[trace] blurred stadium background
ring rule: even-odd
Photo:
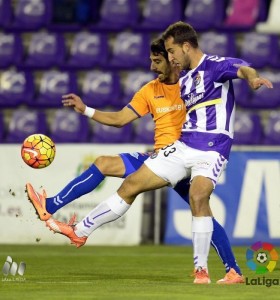
[[[274,89],[270,91],[263,89],[253,94],[244,82],[236,82],[236,96],[238,107],[235,144],[248,145],[279,145],[280,141],[280,41],[279,33],[280,29],[278,17],[279,1],[255,0],[187,0],[139,0],[114,0],[61,0],[51,1],[6,0],[0,2],[0,106],[2,112],[0,116],[0,143],[20,143],[26,135],[38,131],[48,134],[58,143],[78,143],[91,142],[111,143],[112,141],[103,127],[80,116],[61,108],[61,95],[70,92],[78,93],[89,105],[102,109],[118,109],[127,104],[133,94],[145,83],[156,76],[149,70],[149,42],[156,37],[171,23],[178,20],[189,22],[199,31],[201,48],[207,53],[225,56],[238,56],[247,60],[274,83]],[[116,143],[138,142],[153,143],[152,124],[146,121],[116,131],[114,138]]]
[[[240,57],[250,62],[262,74],[270,79],[274,85],[273,90],[262,89],[253,93],[243,81],[235,81],[237,107],[235,145],[231,162],[212,198],[214,212],[226,229],[233,244],[247,246],[258,240],[263,240],[280,245],[279,207],[280,181],[279,169],[280,123],[280,21],[279,16],[280,0],[93,0],[0,0],[0,163],[1,167],[0,202],[1,227],[8,226],[9,230],[0,233],[2,243],[67,243],[63,237],[50,238],[50,234],[35,217],[34,213],[24,194],[24,184],[30,180],[37,188],[44,186],[50,194],[57,193],[66,183],[89,165],[98,155],[124,152],[143,151],[150,149],[153,143],[153,122],[149,116],[121,129],[109,129],[61,106],[61,95],[70,92],[78,93],[89,106],[106,110],[118,110],[129,102],[132,96],[142,85],[156,77],[149,69],[149,42],[161,34],[171,22],[181,20],[191,23],[199,33],[201,47],[206,53]],[[191,237],[188,231],[190,219],[188,207],[168,189],[142,195],[132,211],[120,223],[113,223],[100,230],[99,236],[92,239],[92,244],[134,245],[143,243],[191,245]],[[53,164],[45,170],[33,170],[24,165],[20,157],[20,145],[26,136],[37,132],[49,135],[57,145],[57,156]],[[56,216],[65,219],[75,210],[81,218],[96,204],[115,191],[120,183],[119,179],[107,179],[100,188],[70,205]]]

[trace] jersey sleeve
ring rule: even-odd
[[[133,110],[138,116],[139,117],[141,117],[145,115],[150,112],[149,104],[148,101],[147,90],[148,86],[147,85],[143,87],[137,92],[136,92],[132,99],[127,106],[129,108]]]
[[[250,64],[245,61],[241,59],[235,58],[225,58],[225,59],[218,62],[214,62],[216,63],[215,74],[216,78],[214,78],[215,81],[220,82],[224,82],[231,79],[234,79],[238,78],[237,74],[238,70],[241,66],[250,66]]]

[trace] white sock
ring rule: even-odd
[[[129,209],[131,205],[128,204],[116,193],[109,198],[100,204],[96,207],[81,221],[75,226],[75,234],[80,237],[84,236],[88,236],[95,230],[99,227],[104,224],[115,220],[121,217]]]
[[[205,268],[208,270],[207,264],[210,247],[210,244],[212,236],[213,228],[213,224],[212,217],[194,217],[193,215],[192,222],[193,241],[194,257],[194,265],[196,270],[199,267]]]

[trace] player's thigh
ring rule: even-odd
[[[144,164],[154,173],[169,183],[173,187],[181,180],[189,176],[190,174],[190,168],[189,171],[186,167],[185,160],[186,155],[185,151],[186,146],[182,143],[180,141],[176,141],[176,142],[172,144],[162,148],[159,152],[152,155],[146,160]]]
[[[146,152],[143,153],[139,152],[136,152],[132,153],[122,153],[118,155],[122,158],[125,167],[125,171],[123,177],[124,178],[125,178],[136,171],[142,166],[144,162],[150,155],[150,153]]]
[[[103,175],[108,176],[125,178],[139,169],[143,165],[144,161],[148,158],[150,154],[148,152],[146,153],[134,152],[136,153],[122,153],[115,156],[102,156],[98,157],[94,163],[97,167],[102,173]]]
[[[94,163],[95,165],[100,171],[104,176],[119,177],[123,177],[123,176],[125,172],[125,166],[122,158],[118,155],[114,156],[100,156],[96,159]]]
[[[209,199],[214,187],[213,188],[213,183],[211,179],[207,177],[201,176],[195,176],[192,181],[191,185],[190,186],[190,195],[191,201],[196,201],[205,200],[209,201]]]
[[[160,188],[165,186],[169,184],[163,179],[159,177],[154,173],[144,164],[138,170],[127,177],[123,182],[121,186],[118,191],[119,196],[124,197],[124,198],[134,196],[134,197],[143,192],[152,190]]]
[[[191,166],[191,182],[197,176],[202,176],[211,179],[213,184],[213,188],[215,188],[217,182],[220,176],[225,168],[227,164],[227,160],[221,155],[215,151],[201,151],[196,149],[192,149],[189,151],[189,155],[187,163]]]

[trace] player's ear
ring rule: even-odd
[[[182,44],[182,48],[185,53],[188,53],[190,49],[190,44],[187,42],[185,42]]]

